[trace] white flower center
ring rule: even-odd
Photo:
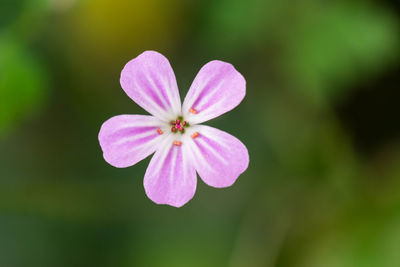
[[[169,126],[168,124],[165,129],[164,127],[162,128],[167,131],[168,127],[171,127],[171,133],[175,135],[175,134],[180,133],[180,135],[176,136],[175,140],[173,141],[173,145],[177,146],[181,146],[182,144],[182,140],[186,131],[190,126],[190,125],[187,121],[186,122],[182,116],[180,116],[175,120],[170,121]],[[200,133],[191,131],[190,134],[193,139],[199,136],[199,134]],[[160,128],[158,128],[157,131],[160,135],[164,134],[164,131]]]

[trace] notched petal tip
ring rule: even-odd
[[[160,201],[156,199],[153,199],[150,195],[149,197],[149,192],[145,191],[146,194],[149,199],[154,203],[158,205],[166,206],[170,206],[176,208],[180,208],[186,205],[194,196],[191,198],[184,201],[179,202],[169,201]]]

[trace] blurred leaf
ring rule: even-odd
[[[3,134],[18,122],[25,118],[30,116],[42,105],[48,90],[47,85],[47,77],[43,67],[36,58],[19,43],[8,36],[0,36],[0,135]]]
[[[352,216],[349,221],[341,225],[336,225],[336,227],[324,234],[320,234],[315,243],[313,243],[306,253],[298,266],[311,267],[323,266],[332,267],[340,266],[345,267],[363,266],[364,267],[383,267],[400,266],[400,256],[398,252],[398,246],[400,243],[400,217],[397,209],[394,214],[382,214],[378,211],[370,212],[363,214],[356,212],[357,216]]]
[[[293,26],[292,33],[286,42],[287,56],[287,66],[292,71],[290,80],[297,84],[293,86],[299,90],[306,96],[317,102],[323,102],[328,99],[336,100],[346,93],[345,88],[349,87],[352,82],[379,71],[391,62],[397,57],[398,41],[398,25],[392,14],[387,10],[363,3],[345,1],[328,3],[316,2],[301,9]]]
[[[281,26],[275,22],[283,15],[284,9],[281,1],[247,0],[249,1],[235,0],[221,0],[217,1],[211,1],[209,5],[205,9],[203,20],[199,37],[199,42],[213,50],[217,50],[220,54],[229,53],[227,54],[248,52],[247,49],[256,46],[262,46],[265,40],[271,40],[275,37],[274,32],[280,32],[276,28]]]
[[[0,30],[10,32],[18,39],[28,41],[32,37],[36,35],[41,26],[45,21],[44,19],[49,9],[49,0],[16,0],[18,1],[10,0],[3,0],[4,3],[1,4],[0,13]]]
[[[2,0],[0,6],[0,30],[1,30],[18,16],[23,8],[25,1],[21,0],[20,1],[12,0]]]
[[[48,13],[49,9],[49,0],[24,0],[24,6],[22,11],[19,15],[16,21],[9,27],[13,34],[21,39],[28,41],[29,40],[37,35],[41,28],[40,27],[46,22],[45,18]]]

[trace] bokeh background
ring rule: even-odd
[[[21,266],[216,266],[391,267],[400,265],[400,6],[397,0],[356,1],[352,0],[323,1],[259,0],[145,0],[0,0],[0,267]],[[149,158],[127,169],[114,169],[103,160],[97,137],[100,126],[109,117],[119,114],[146,114],[126,96],[119,84],[119,76],[124,64],[145,50],[156,50],[168,57],[175,71],[182,98],[201,66],[214,59],[231,62],[247,79],[247,95],[241,105],[227,114],[208,123],[236,136],[247,145],[251,159],[249,168],[230,189],[208,188],[200,179],[195,197],[182,208],[155,205],[145,195],[142,183]]]

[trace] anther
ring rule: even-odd
[[[179,117],[174,121],[170,121],[171,126],[172,124],[171,131],[175,133],[178,131],[182,133],[182,135],[185,131],[185,127],[188,127],[189,125],[190,124],[183,120],[183,117]]]
[[[175,141],[174,140],[173,145],[177,146],[181,146],[182,144],[182,142],[180,141]]]
[[[200,133],[197,132],[193,133],[191,137],[194,139],[195,138],[199,136],[199,134]]]
[[[197,110],[193,109],[195,108],[190,108],[189,112],[194,113],[192,114],[197,114]]]
[[[163,131],[159,128],[158,127],[157,131],[160,135],[163,134]]]

